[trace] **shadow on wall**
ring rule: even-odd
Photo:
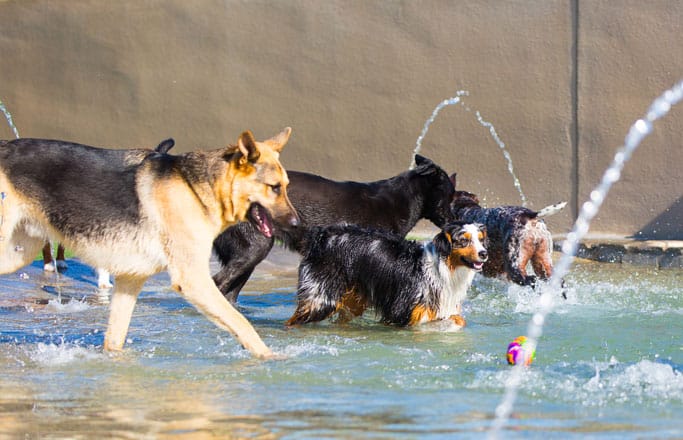
[[[683,229],[681,224],[683,221],[683,195],[668,208],[650,222],[641,228],[632,238],[639,240],[663,239],[674,240],[683,240]]]

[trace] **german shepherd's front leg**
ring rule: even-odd
[[[248,320],[238,311],[229,302],[218,289],[212,279],[208,270],[197,265],[188,265],[186,260],[184,266],[170,264],[168,268],[173,288],[212,322],[219,327],[231,333],[243,347],[250,351],[257,358],[269,358],[273,356],[272,351],[267,347]],[[202,259],[193,259],[193,261],[202,261]]]
[[[147,277],[141,277],[121,276],[117,277],[115,289],[112,295],[108,328],[104,340],[104,349],[107,351],[121,351],[125,342],[133,310],[138,296]]]

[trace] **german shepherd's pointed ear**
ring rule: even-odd
[[[251,131],[247,130],[241,134],[238,140],[238,147],[244,158],[253,163],[257,161],[260,156],[260,152],[257,147],[256,142]]]
[[[457,188],[456,181],[456,179],[457,173],[454,173],[449,177],[451,182],[452,183],[454,188]]]
[[[415,163],[416,165],[415,170],[418,175],[428,175],[433,174],[437,171],[437,167],[435,166],[434,162],[427,158],[416,153],[415,158]]]
[[[275,136],[265,141],[273,150],[279,153],[288,141],[290,137],[292,131],[291,127],[285,127],[282,132]]]

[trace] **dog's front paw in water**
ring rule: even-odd
[[[259,356],[260,361],[261,360],[274,361],[281,361],[289,359],[290,357],[283,353],[279,353],[271,352],[267,355]]]
[[[450,320],[456,325],[460,327],[464,327],[466,326],[466,322],[464,318],[460,315],[451,315],[448,319]]]
[[[451,315],[449,318],[441,319],[425,323],[415,327],[415,330],[422,332],[430,332],[447,333],[458,332],[464,328],[465,322],[461,315]]]

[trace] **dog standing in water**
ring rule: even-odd
[[[323,320],[339,312],[344,319],[359,316],[370,306],[382,322],[399,326],[412,326],[439,320],[450,320],[460,327],[465,325],[461,306],[475,273],[481,269],[488,256],[485,246],[486,232],[482,225],[454,222],[446,225],[430,242],[420,243],[406,240],[397,235],[382,231],[364,229],[352,226],[338,226],[312,229],[305,237],[303,258],[300,264],[297,297],[297,308],[286,324],[290,326]]]
[[[257,143],[250,132],[243,132],[236,145],[210,151],[197,151],[176,156],[137,150],[109,150],[66,142],[25,138],[0,142],[0,190],[2,197],[0,216],[0,274],[12,272],[30,263],[48,240],[59,241],[90,265],[107,269],[116,277],[110,308],[109,323],[104,339],[104,350],[117,351],[123,348],[133,310],[140,290],[148,277],[166,269],[170,276],[173,288],[217,326],[228,331],[255,356],[265,358],[273,355],[251,325],[223,296],[212,281],[209,266],[213,240],[229,226],[241,221],[251,221],[263,235],[272,236],[273,230],[271,219],[281,225],[297,226],[298,218],[287,196],[288,177],[279,160],[279,154],[289,138],[292,129],[288,128],[271,139]]]
[[[543,218],[557,213],[566,206],[566,202],[548,206],[537,212],[521,206],[505,206],[490,208],[481,208],[477,195],[464,191],[456,191],[452,206],[453,214],[458,220],[481,223],[486,226],[489,240],[489,259],[483,269],[483,275],[490,277],[505,275],[511,281],[519,285],[535,287],[537,279],[547,280],[552,276],[553,266],[552,256],[553,246],[552,236],[547,228]],[[527,274],[527,265],[530,261],[536,276]],[[456,175],[452,174],[451,179],[456,188]]]
[[[301,253],[301,242],[308,228],[347,224],[390,231],[403,237],[423,218],[428,219],[438,227],[442,227],[453,218],[450,208],[454,193],[454,188],[447,173],[430,159],[415,155],[416,168],[390,178],[373,182],[335,181],[312,174],[288,170],[290,182],[288,189],[289,197],[301,220],[299,227],[295,229],[276,228],[272,238],[259,233],[252,224],[242,223],[228,229],[215,240],[214,249],[221,263],[221,270],[214,275],[214,280],[221,291],[232,302],[236,301],[240,290],[247,281],[257,264],[266,258],[276,238],[287,248]]]

